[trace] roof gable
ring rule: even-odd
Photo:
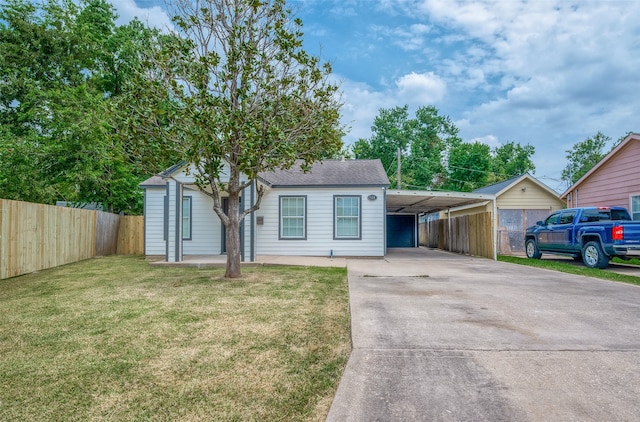
[[[516,185],[524,180],[527,180],[535,184],[555,197],[559,197],[558,193],[534,177],[526,173],[492,185],[477,189],[473,191],[475,193],[492,194],[498,197],[503,194]]]

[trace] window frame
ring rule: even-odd
[[[279,216],[278,221],[278,240],[307,240],[307,195],[279,195],[278,200],[278,211]],[[303,216],[283,216],[282,212],[283,204],[284,199],[303,199]],[[284,223],[285,218],[302,218],[302,236],[287,236],[283,235]]]
[[[193,207],[192,209],[193,203],[192,196],[183,196],[182,199],[181,219],[182,223],[182,241],[192,241],[192,235],[193,221],[192,223]],[[185,218],[188,220],[188,232],[189,236],[185,238]],[[188,207],[189,215],[185,217],[184,209],[185,202],[189,203]]]
[[[333,240],[362,240],[362,195],[333,195]],[[353,218],[353,216],[338,216],[337,210],[338,206],[338,200],[345,198],[356,198],[358,202],[358,213],[357,217],[358,223],[357,222],[358,231],[357,236],[347,236],[338,234],[338,218]]]
[[[638,201],[640,201],[640,193],[636,194],[631,194],[629,197],[629,206],[630,204],[629,210],[632,220],[636,221],[640,221],[640,208],[636,210],[634,208],[634,198],[638,198]],[[638,218],[636,220],[636,214]]]
[[[563,211],[557,224],[561,225],[572,224],[577,214],[577,210],[566,210],[568,211]]]

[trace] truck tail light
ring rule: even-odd
[[[612,240],[616,241],[617,240],[624,240],[624,230],[623,226],[614,226],[612,229]]]

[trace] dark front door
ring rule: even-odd
[[[393,248],[396,247],[415,247],[416,245],[415,238],[416,217],[413,215],[387,215],[387,247]]]
[[[226,235],[226,228],[221,221],[221,254],[227,254]],[[222,204],[223,210],[228,216],[229,208],[229,202],[228,198],[222,198]],[[241,222],[240,227],[240,248],[242,252],[244,242],[242,232],[243,234],[243,222]],[[239,200],[242,201],[242,198]]]

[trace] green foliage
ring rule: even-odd
[[[472,143],[461,143],[453,148],[450,152],[448,161],[449,175],[449,179],[445,189],[457,191],[468,192],[486,185],[488,180],[489,171],[491,167],[491,158],[489,146],[478,142]]]
[[[606,154],[604,151],[605,146],[611,139],[600,132],[595,135],[573,145],[572,150],[566,150],[568,163],[561,175],[561,179],[570,185],[574,183],[578,180],[599,162]]]
[[[401,170],[402,187],[412,189],[426,189],[439,188],[446,177],[445,168],[441,157],[446,156],[449,149],[461,142],[458,136],[458,130],[448,116],[440,116],[434,106],[422,107],[417,110],[414,118],[409,118],[407,105],[403,107],[396,107],[389,109],[381,109],[379,116],[375,117],[371,139],[359,139],[353,146],[353,151],[356,158],[379,158],[387,172],[392,186],[396,186],[397,180],[397,154],[399,149],[402,153]]]
[[[132,213],[141,212],[142,194],[137,185],[150,170],[131,158],[131,147],[119,131],[120,111],[112,106],[113,98],[122,93],[124,82],[139,63],[136,58],[149,31],[138,20],[117,28],[115,22],[116,17],[113,7],[103,0],[86,0],[78,4],[69,0],[48,0],[40,5],[24,0],[7,0],[0,10],[0,50],[4,53],[0,68],[0,197],[52,204],[58,199],[73,202],[101,202],[107,209]]]
[[[320,159],[337,154],[341,150],[343,130],[340,125],[338,87],[329,81],[331,67],[305,52],[302,47],[302,24],[299,19],[293,19],[283,0],[206,0],[199,2],[197,8],[188,0],[177,0],[172,6],[177,30],[174,36],[155,36],[151,43],[146,60],[147,66],[155,71],[141,74],[130,85],[130,90],[120,103],[129,113],[125,126],[130,128],[133,136],[140,133],[160,149],[174,152],[194,168],[193,173],[198,187],[213,199],[215,212],[227,228],[228,277],[240,277],[240,261],[238,229],[242,218],[259,207],[263,192],[258,188],[256,204],[241,211],[239,205],[241,192],[255,181],[261,172],[293,166],[296,160],[303,160],[303,168]],[[228,197],[229,209],[223,209],[221,198],[222,193]],[[241,180],[240,174],[246,175],[249,180]]]
[[[536,169],[531,159],[536,149],[532,145],[521,146],[513,141],[491,151],[489,146],[479,143],[463,143],[458,136],[458,130],[448,116],[441,116],[435,107],[431,106],[418,108],[414,118],[409,117],[408,106],[381,109],[372,126],[372,136],[368,139],[360,139],[351,147],[356,158],[380,158],[393,187],[397,187],[398,149],[402,154],[400,165],[402,189],[440,189],[469,191],[519,175]]]
[[[489,177],[489,183],[495,183],[527,173],[535,173],[535,166],[532,160],[535,151],[535,147],[529,144],[523,146],[514,142],[509,142],[493,150],[493,155],[491,167],[493,172]]]

